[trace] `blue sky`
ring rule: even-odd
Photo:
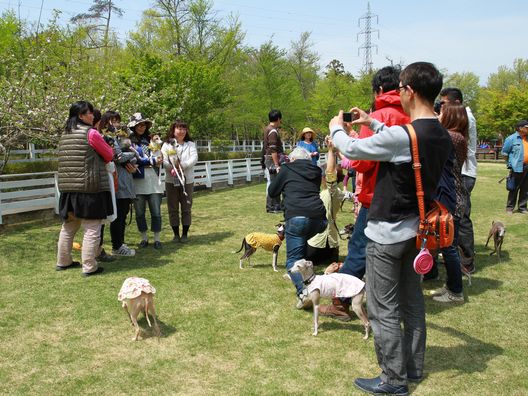
[[[378,23],[373,19],[372,29],[379,29],[380,38],[375,33],[372,37],[372,43],[378,46],[372,51],[374,67],[382,67],[390,63],[389,59],[406,64],[421,60],[430,61],[450,73],[472,71],[480,77],[480,83],[484,86],[490,73],[494,73],[500,65],[512,66],[514,58],[528,58],[528,35],[526,31],[528,12],[528,1],[506,0],[492,3],[487,1],[465,0],[422,1],[416,0],[371,0],[370,4],[372,13],[378,15]],[[268,0],[264,1],[214,0],[214,8],[221,19],[232,13],[238,16],[246,33],[245,44],[256,47],[271,38],[280,47],[289,48],[291,41],[297,40],[302,32],[309,31],[323,67],[335,58],[343,62],[347,70],[355,74],[361,70],[363,63],[363,53],[358,54],[358,47],[363,45],[364,36],[357,37],[364,25],[358,26],[358,21],[367,11],[367,0]],[[152,0],[116,0],[117,5],[125,10],[125,16],[114,20],[113,25],[121,38],[126,38],[128,31],[134,29],[144,10],[152,4]],[[91,0],[44,0],[42,22],[49,19],[53,9],[62,10],[61,20],[65,22],[75,14],[86,11],[91,4]],[[23,18],[33,21],[37,21],[42,0],[0,0],[0,10],[13,9]]]

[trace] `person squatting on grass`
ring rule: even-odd
[[[192,219],[191,214],[194,183],[194,167],[198,160],[198,155],[196,147],[190,136],[187,123],[178,119],[170,127],[162,147],[163,163],[166,172],[165,185],[167,200],[167,205],[169,216],[169,221],[174,233],[174,241],[185,243],[188,239],[188,231],[191,225]],[[182,236],[180,237],[179,227],[180,221],[180,206],[181,210]]]
[[[133,146],[139,155],[137,171],[133,175],[136,198],[134,204],[137,225],[138,229],[141,234],[140,248],[147,247],[149,243],[147,234],[148,228],[145,215],[146,211],[146,205],[148,204],[151,217],[151,229],[154,234],[154,249],[161,249],[162,245],[160,239],[160,234],[162,225],[161,210],[161,203],[164,190],[164,184],[159,182],[159,167],[162,163],[162,156],[153,156],[148,146],[151,140],[150,131],[153,122],[143,117],[142,113],[135,113],[130,119],[128,127],[132,132],[130,136]]]
[[[328,151],[326,161],[326,167],[325,176],[321,180],[321,188],[320,197],[326,211],[327,226],[324,231],[310,238],[307,242],[306,260],[312,261],[314,266],[328,264],[339,261],[339,231],[336,222],[337,215],[340,209],[340,205],[346,194],[338,188],[338,184],[342,181],[344,176],[341,167],[337,165],[333,145],[331,139],[326,139]]]
[[[372,378],[356,378],[355,385],[367,393],[408,395],[408,381],[419,381],[423,378],[426,335],[425,308],[420,276],[414,271],[413,261],[417,254],[416,238],[419,222],[418,206],[409,135],[406,127],[398,126],[389,127],[374,119],[358,108],[352,110],[359,118],[351,124],[368,126],[376,133],[369,138],[355,139],[348,137],[343,120],[342,111],[330,121],[329,128],[335,147],[350,159],[380,161],[373,198],[369,210],[365,235],[369,238],[366,249],[367,305],[369,318],[373,329],[375,349],[381,372],[379,376]],[[445,163],[452,149],[452,143],[448,132],[439,122],[433,109],[433,104],[442,87],[442,76],[432,63],[418,62],[407,66],[400,74],[398,88],[403,109],[410,117],[416,133],[422,166],[421,171],[426,204],[433,199]]]
[[[88,276],[101,273],[103,268],[99,267],[95,258],[99,248],[100,231],[102,220],[113,214],[112,201],[107,170],[107,166],[113,168],[112,160],[113,156],[112,148],[107,144],[97,130],[91,128],[94,117],[93,113],[94,109],[91,103],[84,101],[79,101],[72,104],[69,111],[69,116],[66,127],[59,144],[58,187],[60,192],[59,209],[59,214],[63,221],[59,237],[58,245],[57,270],[62,270],[74,267],[79,267],[80,263],[73,261],[71,252],[75,235],[81,226],[85,229],[82,245],[82,272],[84,276]]]
[[[296,305],[298,309],[307,308],[310,302],[308,291],[304,286],[302,277],[300,273],[293,273],[289,271],[296,261],[306,257],[307,240],[326,229],[327,224],[325,208],[320,198],[321,174],[321,169],[312,163],[310,154],[303,148],[295,148],[290,155],[290,163],[286,163],[281,166],[280,171],[272,181],[268,189],[268,193],[271,198],[278,198],[283,193],[285,225],[286,255],[286,268],[295,287],[298,300]]]

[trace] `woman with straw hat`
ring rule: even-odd
[[[311,157],[312,163],[317,167],[317,162],[319,158],[318,146],[314,139],[315,139],[316,134],[310,127],[305,127],[300,134],[300,139],[297,144],[297,147],[303,148],[309,152]]]

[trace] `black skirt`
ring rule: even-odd
[[[66,220],[70,211],[76,218],[93,220],[102,219],[106,219],[108,216],[113,214],[113,207],[111,198],[111,194],[108,190],[103,192],[93,193],[71,192],[61,192],[59,203],[59,214],[62,219]]]

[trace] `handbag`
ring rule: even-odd
[[[425,214],[424,194],[421,176],[421,169],[416,132],[411,124],[407,124],[407,126],[411,140],[412,156],[413,162],[412,166],[415,174],[416,188],[416,193],[418,201],[420,220],[416,243],[418,249],[424,249],[435,250],[449,246],[453,243],[454,235],[454,223],[453,216],[443,204],[436,200],[433,201],[428,212]]]
[[[516,183],[515,178],[512,171],[511,170],[509,174],[506,178],[506,187],[507,191],[515,191],[516,189]]]

